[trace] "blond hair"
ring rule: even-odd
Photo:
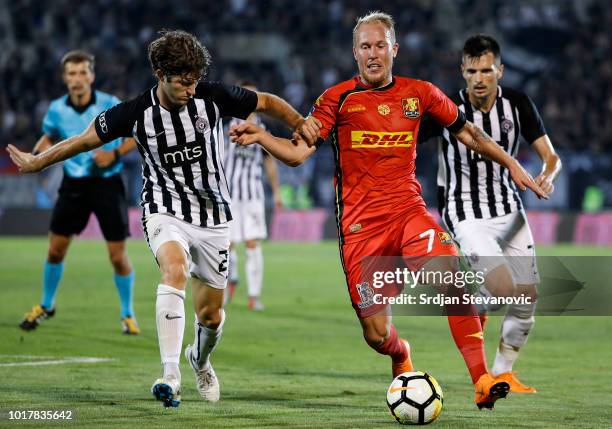
[[[353,44],[355,44],[356,37],[359,27],[364,24],[380,23],[384,25],[390,33],[392,43],[396,43],[394,27],[395,23],[392,16],[383,12],[377,11],[373,11],[361,17],[357,18],[356,24],[353,30]]]

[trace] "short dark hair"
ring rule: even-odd
[[[166,77],[175,76],[194,75],[200,78],[205,76],[211,64],[211,57],[208,51],[199,41],[194,35],[181,30],[163,30],[159,32],[160,36],[155,40],[151,42],[148,48],[148,56],[153,72],[160,69]]]
[[[477,58],[489,52],[491,52],[496,60],[500,60],[500,47],[497,41],[491,36],[484,34],[476,34],[467,39],[463,47],[462,56]]]
[[[62,72],[63,72],[67,63],[74,63],[89,62],[89,67],[92,72],[94,71],[95,61],[95,57],[91,54],[85,51],[81,50],[71,50],[62,57],[61,62]]]

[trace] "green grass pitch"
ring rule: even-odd
[[[129,252],[136,269],[135,309],[143,333],[135,338],[120,335],[118,301],[103,242],[76,240],[69,252],[57,302],[57,314],[32,333],[23,333],[17,326],[25,311],[40,300],[42,263],[46,252],[46,239],[1,239],[0,244],[0,412],[0,427],[161,427],[252,428],[256,427],[385,428],[398,427],[385,406],[385,392],[390,380],[390,362],[367,347],[348,299],[335,242],[308,244],[265,243],[265,313],[251,313],[246,308],[245,284],[241,284],[230,307],[222,341],[212,359],[221,384],[222,400],[215,405],[199,401],[191,369],[182,361],[183,401],[179,409],[164,409],[150,394],[151,383],[161,374],[154,316],[157,267],[143,241],[129,241]],[[499,402],[493,412],[478,411],[473,402],[473,390],[461,357],[453,343],[444,317],[396,317],[395,322],[400,334],[411,341],[415,366],[434,375],[443,386],[445,398],[443,413],[433,425],[440,428],[505,428],[612,427],[610,410],[612,357],[611,337],[612,317],[540,317],[516,367],[524,381],[540,389],[536,395],[513,395]],[[6,410],[74,409],[74,421],[48,423],[7,421]],[[549,254],[584,255],[612,255],[611,249],[559,246],[540,250]],[[6,364],[60,359],[69,357],[113,358],[111,362],[20,366]],[[494,316],[486,330],[488,361],[492,363],[501,318]],[[188,300],[185,345],[193,340],[191,304]]]

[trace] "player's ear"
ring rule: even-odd
[[[162,70],[160,69],[156,69],[154,73],[156,77],[157,77],[159,81],[163,81],[164,79],[164,74]]]
[[[396,43],[394,43],[392,48],[393,52],[393,57],[394,59],[397,55],[399,47],[399,45],[396,41]]]
[[[498,81],[499,80],[502,78],[504,70],[504,65],[502,64],[500,64],[498,68],[497,77]]]

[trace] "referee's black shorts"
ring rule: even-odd
[[[50,231],[56,234],[68,236],[81,233],[86,226],[91,213],[93,212],[97,218],[106,241],[124,241],[129,235],[129,226],[125,188],[119,173],[108,178],[94,177],[76,179],[65,176],[60,187],[58,199],[54,208],[51,221]]]

